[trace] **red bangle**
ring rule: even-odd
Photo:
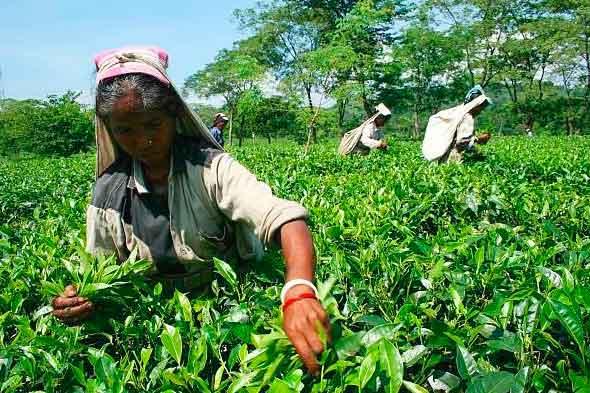
[[[292,304],[298,301],[305,299],[317,299],[317,297],[312,293],[304,293],[297,296],[290,298],[286,300],[282,307],[283,311],[283,313],[286,309],[288,307]]]

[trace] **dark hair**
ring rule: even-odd
[[[118,100],[133,90],[139,95],[143,109],[146,111],[153,111],[162,110],[168,112],[172,115],[176,114],[178,107],[178,97],[171,88],[155,78],[145,74],[133,73],[119,76],[100,82],[96,91],[96,112],[98,116],[104,119],[108,118],[112,112],[113,107]]]

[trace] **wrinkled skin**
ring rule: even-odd
[[[91,302],[84,298],[77,296],[76,288],[72,285],[68,285],[64,290],[64,292],[59,296],[53,299],[52,304],[53,310],[52,314],[63,322],[69,324],[75,324],[89,317],[94,309],[94,305]]]
[[[142,109],[141,98],[133,89],[126,95],[120,98],[113,107],[112,114],[108,120],[109,128],[117,144],[130,156],[142,162],[148,169],[153,168],[168,169],[170,153],[175,133],[175,116],[168,112],[162,111],[152,111],[148,112]]]

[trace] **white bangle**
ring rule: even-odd
[[[319,300],[319,296],[318,291],[315,285],[311,282],[307,280],[303,279],[294,279],[287,282],[286,282],[282,290],[280,296],[281,302],[283,305],[285,301],[285,297],[288,291],[294,287],[300,285],[304,285],[312,289],[317,299],[318,298]]]

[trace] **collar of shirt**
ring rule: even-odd
[[[137,190],[138,194],[146,194],[151,192],[151,191],[147,184],[140,161],[134,159],[132,165],[132,171],[127,186],[128,188]],[[173,175],[186,170],[186,165],[184,152],[182,148],[183,143],[174,143],[170,160],[170,170],[168,178],[171,180]]]

